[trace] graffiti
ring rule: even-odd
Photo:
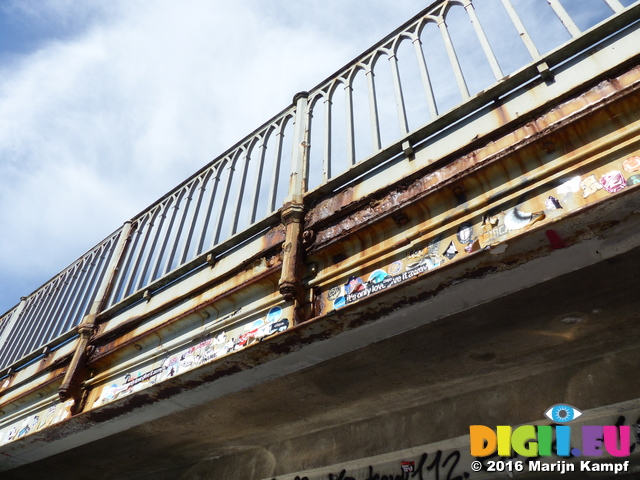
[[[367,466],[366,471],[348,472],[345,468],[338,473],[328,473],[314,478],[330,480],[356,480],[360,479],[369,480],[464,480],[471,476],[468,472],[459,470],[458,466],[462,453],[457,449],[446,454],[439,450],[432,456],[426,453],[422,454],[419,461],[405,461],[399,462],[397,473],[389,472],[383,472],[381,467]],[[306,476],[302,477],[296,476],[294,480],[311,480]]]

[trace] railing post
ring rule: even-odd
[[[294,302],[294,307],[297,313],[304,303],[304,293],[301,276],[304,251],[302,240],[302,234],[305,211],[303,197],[306,187],[304,182],[308,152],[308,92],[300,92],[294,98],[296,109],[290,182],[289,189],[282,211],[282,221],[286,228],[286,235],[283,250],[282,271],[278,289],[286,301]]]
[[[58,390],[58,394],[62,402],[72,397],[74,401],[73,410],[76,414],[80,406],[81,394],[82,373],[88,356],[89,342],[95,330],[95,320],[97,315],[103,308],[109,296],[125,251],[125,247],[131,230],[131,221],[125,222],[121,231],[105,275],[96,295],[89,312],[77,328],[79,336],[74,353],[62,383]]]

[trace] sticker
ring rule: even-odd
[[[368,283],[377,284],[383,283],[385,279],[389,276],[387,273],[382,270],[381,269],[373,271],[369,277]]]
[[[282,317],[282,308],[278,306],[275,306],[270,309],[267,314],[267,323],[272,323],[278,320]]]
[[[341,292],[342,291],[341,286],[333,286],[329,291],[327,295],[327,299],[330,301],[333,301],[340,296]]]
[[[346,305],[346,300],[344,296],[340,296],[342,297],[338,297],[333,303],[334,309],[340,308]]]
[[[401,468],[403,473],[411,473],[415,471],[415,462],[411,461],[402,461],[401,464]]]
[[[403,268],[403,264],[402,260],[400,260],[393,262],[388,268],[389,274],[392,275],[396,275],[400,273],[401,272]]]
[[[468,244],[465,248],[465,252],[470,253],[471,253],[480,249],[480,243],[478,239],[475,239],[472,243]]]
[[[580,182],[580,187],[583,191],[583,197],[585,198],[603,188],[601,184],[597,181],[595,175],[591,175]]]
[[[579,192],[581,186],[580,177],[576,176],[566,181],[559,186],[556,190],[561,195],[565,195]]]
[[[356,293],[364,289],[364,287],[362,279],[358,277],[352,276],[351,275],[348,282],[345,286],[346,295]]]
[[[444,253],[444,256],[451,260],[458,254],[458,251],[455,246],[452,240]]]
[[[270,327],[270,334],[273,334],[285,331],[289,326],[289,320],[287,319],[283,319],[278,321],[271,324]]]
[[[533,213],[529,213],[521,212],[516,206],[505,213],[504,223],[508,230],[517,230],[526,227],[532,221],[533,217]]]
[[[459,226],[457,233],[457,237],[459,242],[463,245],[469,244],[473,242],[473,228],[471,224],[466,222]]]
[[[432,257],[436,257],[439,256],[438,250],[439,251],[440,244],[443,238],[443,234],[439,234],[428,244],[427,251],[428,255]]]
[[[627,187],[626,181],[623,175],[618,171],[612,171],[602,176],[600,180],[600,184],[610,193],[616,193]]]
[[[407,270],[411,270],[416,268],[420,266],[426,265],[429,257],[427,255],[423,256],[420,260],[407,264]]]
[[[561,209],[563,208],[560,203],[558,199],[552,196],[549,196],[545,203],[545,205],[548,210],[552,210]]]
[[[634,175],[630,177],[629,178],[627,181],[627,185],[630,186],[635,185],[640,183],[640,175]]]
[[[9,430],[6,435],[4,442],[5,443],[12,441],[18,432],[18,431],[16,426],[15,426]]]
[[[632,172],[640,170],[640,156],[631,156],[624,161],[622,165],[624,170],[628,172]]]

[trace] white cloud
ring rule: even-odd
[[[273,2],[154,1],[73,2],[69,0],[11,2],[0,13],[33,28],[35,37],[44,35],[36,29],[48,25],[47,38],[39,38],[37,50],[0,65],[0,288],[0,311],[5,311],[124,222],[287,105],[295,92],[310,88],[422,8],[416,1],[382,1],[373,6],[364,0]]]

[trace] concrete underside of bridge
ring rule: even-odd
[[[235,373],[193,389],[188,386],[211,365],[152,388],[153,404],[136,406],[136,394],[9,444],[5,454],[19,457],[31,449],[50,450],[52,455],[2,473],[3,480],[44,478],[141,479],[270,479],[318,468],[338,474],[333,465],[415,447],[433,445],[468,434],[470,424],[509,425],[544,421],[543,412],[553,404],[566,402],[584,411],[586,418],[603,412],[619,423],[639,423],[625,412],[637,411],[640,395],[637,369],[640,359],[640,298],[638,291],[640,189],[630,189],[601,207],[592,208],[555,226],[560,231],[588,225],[595,235],[572,246],[537,255],[526,253],[545,236],[543,230],[511,242],[504,253],[481,251],[436,276],[420,278],[403,288],[370,298],[290,330],[277,339],[271,339],[232,355],[236,365],[249,365],[255,352],[287,343],[287,334],[304,345],[290,350],[273,361],[280,374],[265,374],[265,366],[237,368]],[[347,323],[354,327],[323,340],[318,334],[332,325]],[[640,478],[640,461],[636,452],[626,478]],[[433,289],[446,277],[459,279],[442,292]],[[158,412],[168,403],[181,406],[168,415]],[[454,474],[470,473],[469,465],[460,462]],[[124,422],[113,435],[103,425]],[[584,472],[578,472],[565,478],[586,478]],[[515,262],[524,255],[529,255],[527,263]],[[508,478],[505,473],[487,478]],[[534,473],[523,478],[538,478]]]

